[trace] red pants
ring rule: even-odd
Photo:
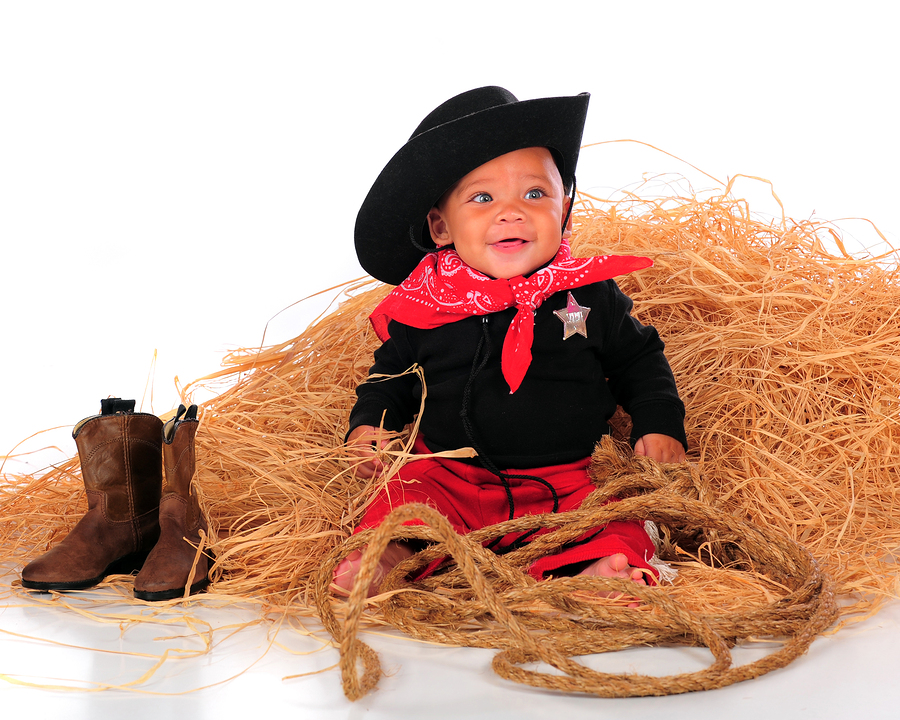
[[[374,498],[356,531],[377,527],[393,509],[408,503],[423,503],[437,510],[447,518],[458,533],[463,534],[509,519],[510,508],[506,488],[496,475],[480,467],[445,458],[425,458],[408,462],[388,482],[387,487]],[[647,579],[651,585],[656,576],[649,563],[656,549],[640,521],[613,521],[604,528],[586,533],[569,547],[535,561],[528,570],[537,580],[565,566],[595,560],[618,553],[624,553],[631,566],[646,569],[650,574]],[[510,474],[537,476],[552,485],[558,498],[558,513],[577,509],[594,487],[587,474],[590,457],[576,462],[556,466],[522,470],[509,470]],[[554,503],[553,494],[546,485],[533,479],[509,478],[515,517],[552,512]],[[414,451],[421,454],[430,452],[421,440],[417,439]],[[507,536],[493,549],[500,550],[514,540],[514,536]]]

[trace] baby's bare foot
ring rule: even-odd
[[[647,585],[643,570],[629,565],[627,557],[622,552],[599,559],[586,567],[580,574],[591,576],[630,579],[637,584]],[[599,597],[617,599],[623,595],[614,591],[600,593]],[[639,607],[640,603],[636,601],[628,604],[629,609]]]
[[[405,543],[391,541],[387,546],[376,567],[375,572],[367,592],[367,598],[376,595],[379,587],[386,576],[396,565],[413,554],[412,549]],[[336,568],[333,575],[332,590],[341,595],[348,596],[353,587],[356,578],[359,573],[363,554],[362,550],[355,550],[342,560]]]

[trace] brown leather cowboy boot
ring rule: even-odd
[[[207,549],[197,555],[197,548],[201,541],[200,531],[207,532],[207,523],[200,510],[197,495],[191,492],[191,485],[195,470],[194,438],[199,424],[196,404],[186,408],[181,404],[175,416],[165,424],[163,432],[163,457],[165,468],[165,483],[159,509],[160,537],[135,580],[134,597],[149,601],[167,600],[183,596],[189,584],[189,595],[201,591],[209,585],[208,575],[210,564]]]
[[[130,573],[139,569],[159,536],[158,511],[161,489],[161,437],[162,421],[154,415],[133,412],[135,401],[112,398],[101,401],[101,414],[84,419],[74,427],[73,434],[81,461],[82,475],[88,501],[88,511],[62,541],[46,553],[26,565],[22,572],[22,584],[25,588],[42,591],[64,591],[84,589],[98,584],[109,574]]]

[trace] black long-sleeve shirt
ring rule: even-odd
[[[608,421],[620,403],[633,419],[633,440],[649,433],[665,433],[685,445],[684,411],[659,333],[631,318],[632,301],[610,280],[570,290],[578,303],[589,308],[586,339],[578,333],[563,341],[563,323],[552,313],[567,306],[567,290],[548,297],[535,313],[533,360],[519,389],[512,395],[501,373],[500,357],[503,340],[517,309],[468,318],[424,331],[392,320],[389,326],[390,338],[376,351],[370,374],[396,375],[418,363],[424,370],[427,393],[419,431],[431,451],[436,452],[474,445],[461,417],[465,387],[472,374],[476,351],[485,329],[488,336],[478,361],[489,351],[487,362],[474,378],[466,412],[473,426],[475,443],[499,468],[533,468],[569,462],[589,456],[602,436],[609,433]],[[366,382],[357,389],[358,400],[350,415],[350,430],[360,425],[383,426],[399,432],[419,412],[422,388],[415,374],[378,382]]]

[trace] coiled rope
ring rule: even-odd
[[[806,651],[814,638],[838,617],[833,585],[814,558],[799,543],[733,517],[703,499],[703,480],[691,465],[664,466],[632,456],[608,437],[596,450],[591,473],[598,487],[575,512],[520,517],[461,537],[440,514],[425,505],[410,504],[394,510],[380,527],[354,535],[333,551],[323,563],[316,581],[315,600],[320,618],[339,648],[344,692],[353,701],[375,688],[382,672],[377,654],[358,637],[366,606],[366,592],[388,541],[399,539],[420,539],[430,543],[429,547],[396,567],[384,580],[374,604],[388,623],[419,639],[451,645],[499,649],[491,664],[500,677],[537,687],[607,697],[666,695],[721,687],[784,667]],[[686,542],[735,569],[763,574],[785,589],[782,595],[767,602],[720,613],[697,613],[675,599],[666,587],[646,587],[625,580],[579,576],[536,581],[527,574],[528,565],[592,528],[623,519],[653,520],[662,528],[662,556],[675,556]],[[597,672],[574,658],[636,646],[663,644],[705,646],[711,651],[714,662],[702,671],[661,677]],[[346,603],[334,597],[329,588],[334,567],[351,551],[366,547],[355,587]],[[734,667],[729,648],[750,637],[780,638],[781,648],[754,662]],[[549,528],[524,547],[501,557],[481,545],[499,534]],[[444,571],[418,581],[406,579],[443,555],[448,558]],[[641,600],[642,608],[630,610],[620,601],[597,598],[596,594],[613,590]],[[545,663],[559,672],[551,673],[523,668],[526,663]],[[610,495],[627,496],[617,503],[603,504]],[[403,525],[416,518],[427,525]]]

